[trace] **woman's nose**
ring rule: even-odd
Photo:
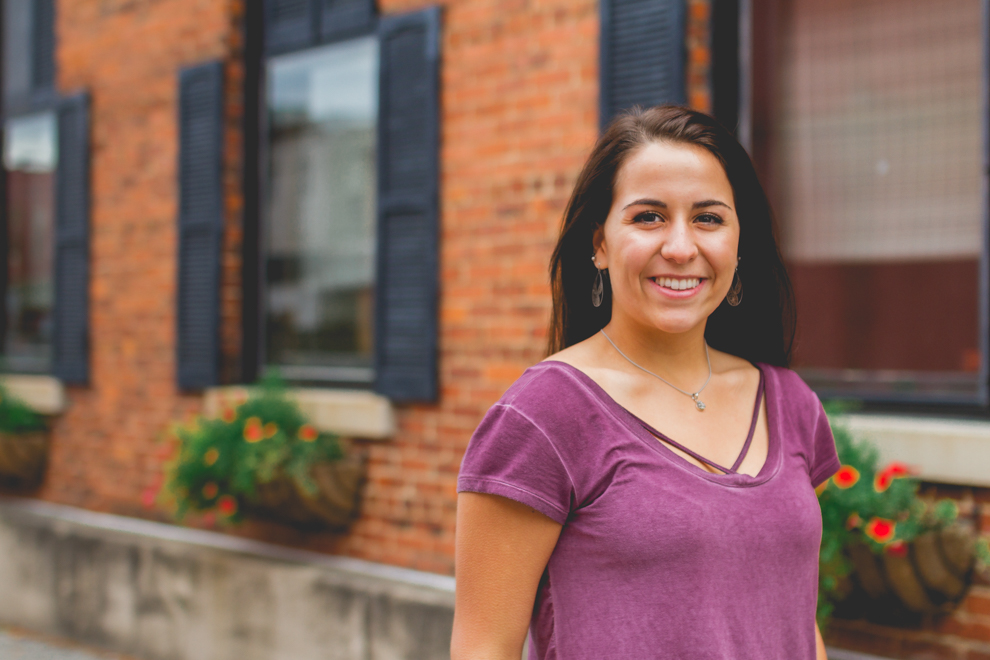
[[[698,250],[690,231],[683,223],[675,222],[665,234],[660,253],[663,258],[678,263],[686,263],[692,260],[697,254]]]

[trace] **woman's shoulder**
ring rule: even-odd
[[[586,398],[590,394],[588,385],[589,377],[576,366],[552,356],[527,368],[519,378],[510,386],[499,400],[499,404],[506,405],[522,410],[532,409],[545,410],[571,406],[575,399]]]

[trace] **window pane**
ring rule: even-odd
[[[268,93],[270,173],[266,230],[266,360],[269,365],[279,365],[286,377],[365,381],[371,379],[372,349],[376,191],[376,144],[378,65],[377,39],[368,37],[271,59],[268,65]]]
[[[6,215],[8,247],[6,305],[7,325],[4,340],[5,368],[14,371],[46,372],[50,370],[53,285],[54,178],[57,161],[56,119],[54,113],[42,113],[6,121],[4,138],[4,165],[6,169]]]
[[[759,54],[754,103],[754,156],[760,165],[780,221],[784,254],[794,279],[799,315],[798,363],[812,379],[869,383],[867,390],[926,390],[941,394],[974,392],[980,363],[978,332],[978,286],[983,237],[981,89],[982,81],[981,1],[971,0],[763,0],[754,18],[754,30],[775,33],[753,35],[764,52]]]

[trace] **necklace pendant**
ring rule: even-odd
[[[694,401],[696,406],[699,411],[704,411],[706,407],[705,403],[698,399],[699,394],[690,395]]]

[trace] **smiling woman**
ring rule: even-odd
[[[452,658],[517,658],[529,627],[531,660],[670,657],[720,660],[823,659],[825,653],[815,623],[821,518],[814,490],[840,467],[828,422],[816,396],[787,365],[793,331],[789,283],[777,249],[769,206],[747,155],[731,135],[707,115],[667,105],[617,117],[599,140],[576,184],[551,263],[554,302],[548,359],[528,369],[489,411],[471,439],[460,470],[456,550],[457,587]]]

